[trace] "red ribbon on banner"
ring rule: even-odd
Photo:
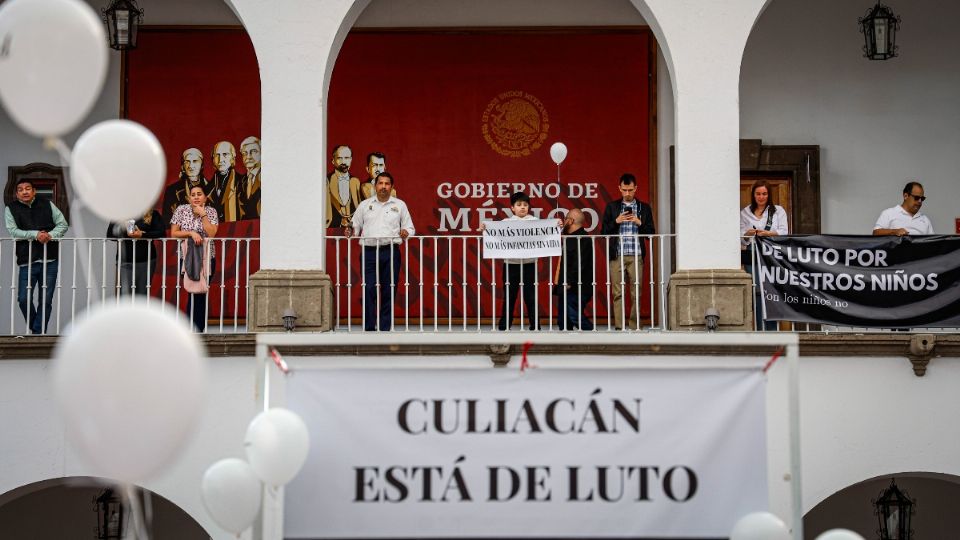
[[[285,374],[289,374],[289,367],[276,349],[271,347],[270,350],[270,354],[273,361],[280,371]]]
[[[533,342],[528,342],[523,343],[522,350],[522,357],[520,365],[520,372],[523,373],[526,369],[536,367],[531,365],[528,360],[528,352],[533,346]]]
[[[783,348],[781,347],[776,350],[771,358],[767,362],[762,370],[764,374],[769,370],[776,361],[780,358],[783,353]]]

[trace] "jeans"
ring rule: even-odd
[[[393,310],[392,301],[399,278],[400,264],[400,245],[393,244],[381,246],[364,246],[363,251],[364,283],[364,331],[388,331],[392,328]]]
[[[498,330],[505,330],[512,326],[513,315],[517,302],[518,293],[522,295],[523,305],[521,312],[521,321],[525,315],[529,323],[528,330],[538,330],[538,313],[536,313],[536,278],[537,262],[521,263],[504,263],[505,295],[502,314],[498,324]]]
[[[572,285],[568,288],[564,287],[561,291],[558,303],[558,328],[562,330],[567,329],[567,330],[578,329],[586,331],[590,331],[594,329],[594,324],[588,317],[585,312],[586,304],[590,302],[592,294],[591,289],[589,285]]]
[[[53,310],[52,304],[58,272],[58,265],[57,260],[45,262],[35,261],[30,264],[19,266],[17,298],[20,309],[27,324],[28,330],[34,334],[45,333]],[[43,300],[41,305],[34,304],[34,291],[39,289],[38,298]],[[30,283],[28,292],[28,276]]]

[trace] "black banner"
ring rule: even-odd
[[[757,237],[756,254],[759,264],[759,286],[766,319],[866,327],[960,327],[960,236],[936,236],[819,236]]]

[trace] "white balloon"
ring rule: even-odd
[[[247,462],[237,458],[228,458],[216,462],[207,469],[202,478],[201,489],[204,505],[212,518],[224,529],[238,535],[248,528],[256,518],[261,506],[262,484]]]
[[[864,537],[855,532],[845,529],[831,529],[823,533],[816,537],[816,540],[864,540]]]
[[[201,413],[206,389],[206,372],[203,347],[189,327],[169,313],[161,312],[158,301],[152,305],[125,302],[118,305],[110,303],[95,307],[77,319],[55,347],[52,374],[53,389],[66,424],[67,435],[82,456],[94,469],[95,474],[136,484],[152,477],[174,459],[192,431]]]
[[[768,512],[757,512],[748,514],[737,521],[730,535],[729,540],[790,540],[791,536],[789,530],[784,522],[780,518],[773,514]]]
[[[73,129],[88,115],[103,87],[108,65],[107,40],[102,21],[88,4],[80,0],[7,0],[0,9],[0,99],[12,119],[25,131],[35,136],[59,136]]]
[[[140,124],[126,120],[109,120],[94,125],[82,134],[75,145],[71,159],[72,182],[79,196],[95,214],[110,221],[123,221],[140,216],[154,205],[165,182],[166,164],[161,145],[155,136]]]
[[[567,155],[567,148],[565,144],[561,142],[557,142],[551,146],[550,151],[551,159],[559,166],[565,159]]]
[[[286,409],[280,408],[273,408],[258,414],[249,424],[244,442],[249,463],[260,479],[270,486],[282,486],[291,480],[300,470],[306,459],[309,448],[309,435],[306,425],[298,415]]]

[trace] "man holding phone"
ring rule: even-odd
[[[602,234],[607,235],[606,242],[609,260],[610,278],[613,298],[612,303],[615,327],[618,331],[624,328],[639,329],[641,277],[646,247],[644,240],[640,235],[655,234],[652,211],[649,205],[636,199],[636,179],[633,174],[625,173],[620,177],[619,188],[622,198],[608,203],[605,209],[602,220]],[[630,290],[631,304],[627,326],[624,327],[625,310],[623,300],[623,290],[626,286]]]

